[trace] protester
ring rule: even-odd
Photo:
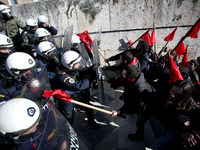
[[[189,118],[187,111],[195,109],[197,109],[197,105],[191,97],[192,91],[192,87],[187,81],[183,80],[180,80],[172,84],[171,88],[169,90],[165,90],[152,92],[148,92],[144,91],[141,97],[141,101],[142,99],[146,104],[146,109],[144,113],[139,115],[139,117],[136,122],[137,129],[135,133],[136,134],[129,134],[128,137],[129,139],[134,141],[143,140],[144,138],[144,123],[154,115],[157,115],[158,119],[160,123],[157,128],[163,129],[158,133],[162,133],[163,134],[158,134],[157,138],[156,136],[157,149],[161,150],[162,149],[168,149],[173,148],[180,149],[182,142],[181,137],[181,133],[183,133],[187,131],[187,119],[183,119],[185,118]],[[112,115],[115,116],[115,114]]]
[[[133,65],[137,67],[138,68],[140,68],[140,64],[137,58],[133,56],[131,52],[130,51],[126,51],[122,53],[120,53],[119,58],[120,63],[112,66],[102,66],[102,69],[106,71],[107,70],[111,71],[115,71],[115,77],[110,78],[108,82],[112,85],[109,86],[114,89],[116,89],[121,86],[123,86],[123,82],[121,82],[122,78],[121,73],[123,69],[123,66],[127,64]],[[108,63],[108,60],[104,60],[107,61]]]
[[[152,92],[156,89],[148,83],[147,83],[144,77],[144,74],[136,67],[132,65],[125,65],[123,68],[122,74],[123,80],[125,86],[123,95],[119,97],[124,101],[124,105],[116,112],[115,111],[115,115],[117,115],[117,113],[123,114],[124,113],[142,113],[146,108],[145,103],[140,99],[141,93],[145,91]]]
[[[199,62],[197,60],[193,59],[189,62],[188,67],[189,71],[189,75],[191,79],[191,82],[194,84],[192,85],[199,84],[199,77],[196,71],[196,67],[197,69],[199,65]]]

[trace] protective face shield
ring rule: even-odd
[[[36,65],[35,61],[29,54],[22,52],[17,52],[10,54],[6,60],[6,69],[10,75],[11,75],[18,81],[27,82],[31,80],[35,77],[36,77],[37,73]]]
[[[0,123],[0,134],[1,134],[5,137],[10,138],[16,142],[17,142],[23,139],[20,139],[21,136],[26,136],[30,134],[35,132],[39,125],[41,120],[42,114],[40,106],[36,103],[28,99],[24,98],[14,98],[16,99],[12,99],[4,103],[0,108],[0,118],[1,122]]]
[[[38,27],[37,22],[36,21],[32,19],[29,19],[25,21],[25,23],[27,30],[33,33],[35,32]]]
[[[71,43],[71,47],[75,49],[78,49],[80,45],[81,41],[79,36],[75,35],[72,35]]]
[[[35,32],[35,37],[36,39],[39,43],[43,41],[51,41],[51,35],[50,34],[46,29],[42,28],[38,28]]]
[[[61,61],[63,66],[70,70],[79,70],[83,67],[83,63],[82,60],[81,55],[77,52],[70,50],[71,51],[66,51],[62,56]],[[79,67],[80,68],[74,68],[74,66],[78,63],[80,64]]]
[[[48,19],[43,15],[39,15],[41,16],[38,16],[37,20],[38,22],[38,26],[41,27],[42,27],[42,24],[47,23],[48,23]]]
[[[9,7],[5,5],[0,5],[0,11],[2,15],[4,20],[8,20],[12,15],[11,16],[11,11]]]
[[[53,43],[52,43],[48,41],[44,41],[42,42],[38,45],[38,49],[36,50],[38,50],[38,54],[46,59],[56,59],[57,57],[57,50]]]

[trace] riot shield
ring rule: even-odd
[[[4,30],[3,25],[3,18],[1,12],[0,14],[0,32]]]
[[[85,150],[89,150],[77,134],[73,128],[68,122],[60,113],[51,103],[52,102],[48,100],[49,109],[48,110],[48,114],[46,113],[48,115],[46,121],[44,118],[43,120],[47,122],[44,122],[46,125],[44,129],[44,132],[41,138],[38,149],[39,150],[47,149],[52,150],[61,150],[65,149],[74,150],[72,149],[80,150],[84,149]],[[45,115],[44,111],[43,114]]]
[[[46,90],[50,90],[51,88],[50,81],[49,83],[48,73],[45,66],[40,66],[42,67],[37,69],[40,69],[39,74],[32,80],[25,84],[23,88],[21,93],[21,97],[30,99],[34,101],[38,101],[36,102],[42,101],[43,97],[42,96],[44,91]]]
[[[42,109],[42,115],[36,130],[35,132],[30,134],[26,136],[21,136],[14,142],[16,143],[23,147],[23,145],[28,149],[28,145],[35,145],[37,150],[45,150],[43,149],[53,150],[74,149],[78,150],[81,149],[88,150],[87,146],[84,143],[77,134],[74,130],[72,126],[68,123],[67,119],[63,116],[53,104],[51,100],[46,98],[42,97],[44,90],[50,90],[50,84],[49,82],[47,73],[46,68],[42,68],[42,69],[37,76],[37,77],[25,85],[22,92],[21,97],[29,99],[36,102],[37,103],[39,103],[39,105]],[[41,101],[45,103],[46,107],[42,107]],[[31,143],[29,144],[27,145],[27,143]]]
[[[99,96],[98,98],[100,103],[104,103],[105,102],[104,89],[102,77],[102,71],[100,65],[101,65],[100,60],[98,49],[98,45],[100,44],[101,32],[98,32],[94,37],[93,43],[92,44],[92,48],[94,55],[94,63],[96,66],[97,83],[98,87],[98,96]]]
[[[81,43],[78,49],[82,57],[84,64],[85,67],[91,67],[93,65],[92,61],[89,56],[85,46],[84,43]]]
[[[63,53],[69,50],[71,50],[71,40],[73,32],[73,26],[69,26],[69,27],[65,29],[63,41]]]
[[[63,53],[69,50],[71,50],[71,41],[73,33],[73,26],[69,26],[71,27],[66,28],[64,35],[63,42]],[[92,62],[89,56],[85,46],[84,43],[80,43],[80,44],[77,49],[81,56],[82,56],[84,64],[84,67],[88,67],[92,66]]]

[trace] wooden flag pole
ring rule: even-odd
[[[137,39],[124,50],[124,51],[127,50],[140,39],[146,34],[150,31],[150,29],[148,30]]]
[[[190,29],[180,40],[173,50],[171,51],[174,52],[179,45],[183,42],[186,37],[188,37],[188,36],[190,33],[196,26],[200,21],[200,17],[196,22]]]
[[[91,105],[80,102],[75,100],[71,100],[71,104],[72,103],[83,106],[89,108],[99,111],[103,112],[104,113],[112,115],[112,112],[107,110],[102,109]]]
[[[98,51],[104,59],[106,59],[100,50],[98,48]],[[108,62],[107,63],[110,67],[110,63]]]
[[[168,44],[170,40],[174,34],[172,34],[169,39],[166,43],[165,45],[160,51],[158,55],[157,59],[161,57],[160,56],[162,55],[162,53],[166,48],[166,47]],[[179,27],[177,26],[174,30]]]
[[[111,115],[114,113],[111,111],[105,110],[91,105],[80,102],[75,100],[71,100],[71,104],[72,103],[86,107],[92,109],[102,112],[107,114]],[[118,115],[119,117],[126,118],[126,116],[122,115]]]

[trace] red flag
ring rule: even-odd
[[[59,89],[55,90],[45,90],[42,96],[45,97],[50,98],[48,97],[55,96],[57,98],[70,102],[72,102],[70,101],[74,99],[70,98],[70,96],[66,93],[63,91]]]
[[[188,45],[186,48],[186,51],[181,62],[181,64],[182,66],[187,68],[188,66],[188,56],[187,51]]]
[[[130,39],[128,42],[128,45],[131,45],[131,48],[133,48],[133,43]]]
[[[128,43],[129,45],[133,44],[131,40],[129,40]]]
[[[181,44],[179,44],[177,48],[174,50],[176,51],[178,56],[179,56],[179,60],[182,54],[183,55],[184,55],[186,50],[185,49],[184,43],[182,41]]]
[[[87,42],[93,43],[93,41],[89,35],[88,31],[87,30],[85,31],[84,32],[77,35],[78,36],[82,39],[83,39]]]
[[[150,46],[153,46],[151,42],[151,40],[149,32],[148,32],[142,36],[141,39],[145,40],[146,41],[147,41]]]
[[[79,36],[82,42],[87,46],[90,51],[92,51],[92,49],[91,49],[89,44],[88,43],[88,42],[93,43],[93,41],[89,35],[87,29],[86,31],[80,34],[77,34],[77,36]]]
[[[166,37],[165,37],[164,41],[168,41],[168,40],[172,41],[174,39],[175,33],[177,30],[177,28],[176,28]]]
[[[198,38],[198,33],[200,29],[200,21],[192,30],[188,35],[187,37],[196,38]]]
[[[151,40],[152,45],[154,43],[156,43],[155,32],[154,27],[152,31],[151,38],[150,37]]]
[[[176,64],[171,56],[169,56],[170,71],[170,77],[169,82],[173,82],[173,83],[179,80],[183,80],[183,78],[179,69],[178,68]]]

